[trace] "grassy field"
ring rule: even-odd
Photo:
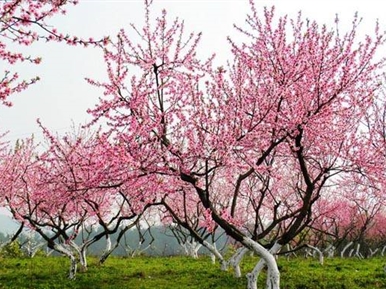
[[[65,278],[70,261],[63,257],[36,257],[32,259],[24,258],[0,258],[0,289],[38,288],[42,289],[69,288],[95,289],[100,288],[133,288],[138,289],[153,288],[174,289],[195,288],[200,289],[227,288],[231,289],[246,288],[246,278],[235,279],[231,272],[220,272],[218,265],[212,265],[208,257],[202,257],[197,260],[185,257],[157,257],[119,258],[115,257],[108,259],[103,266],[98,266],[96,259],[91,258],[88,272],[78,273],[76,280],[72,281]],[[281,273],[281,289],[288,289],[365,289],[386,288],[386,274],[383,270],[385,259],[375,258],[363,260],[351,259],[327,259],[322,267],[316,260],[294,259],[288,261],[283,258],[278,260]],[[256,264],[257,258],[249,257],[242,261],[242,269],[244,274]],[[263,288],[264,277],[260,276],[259,288]]]

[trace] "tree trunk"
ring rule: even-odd
[[[324,263],[324,256],[322,251],[316,247],[309,245],[305,245],[309,248],[313,250],[319,255],[319,262],[322,266]]]
[[[358,243],[357,246],[355,253],[355,256],[359,258],[359,259],[363,259],[364,258],[362,254],[360,252],[360,243]]]
[[[287,258],[288,261],[290,257],[292,255],[295,257],[297,257],[297,254],[295,252],[291,252],[293,249],[290,244],[285,245],[287,246],[287,251],[288,251],[290,252],[285,254],[285,255]]]
[[[211,253],[212,263],[214,264],[216,258],[218,259],[221,265],[221,269],[222,271],[226,271],[228,269],[228,265],[224,258],[219,251],[218,252],[215,242],[213,245],[208,242],[204,240],[203,242],[203,246],[207,248],[210,252]]]
[[[379,248],[377,248],[374,250],[373,251],[370,247],[369,251],[370,249],[370,257],[374,257],[374,255],[378,252]]]
[[[312,250],[309,248],[305,248],[304,253],[305,260],[306,259],[308,259],[308,257],[313,257]]]
[[[335,248],[336,250],[335,246],[334,246],[331,244],[323,251],[327,253],[328,258],[333,258],[335,253]]]
[[[266,261],[262,257],[251,272],[246,275],[246,276],[248,280],[248,289],[257,289],[257,283],[258,277],[263,268],[266,266]],[[269,252],[273,257],[279,252],[282,246],[280,244],[276,243],[275,243],[271,249],[270,248]],[[268,287],[268,285],[267,284],[267,288],[277,288],[275,287]],[[271,276],[267,276],[267,282],[270,277]],[[274,258],[275,260],[275,265],[276,263],[276,259]]]
[[[77,261],[74,255],[71,255],[70,258],[71,261],[69,274],[68,278],[71,280],[75,280],[76,276],[77,268]]]
[[[382,249],[381,254],[382,258],[384,255],[384,253],[386,249],[386,244]]]
[[[266,264],[267,270],[266,289],[280,289],[280,273],[278,269],[276,260],[274,256],[281,248],[281,245],[275,243],[271,250],[269,251],[259,244],[248,237],[245,237],[242,242],[262,258],[254,268],[258,267],[256,270],[257,274],[254,274],[255,268],[251,273],[247,274],[248,282],[247,289],[257,289],[257,281],[258,275],[261,270]]]
[[[81,267],[80,271],[82,272],[86,272],[88,268],[87,257],[87,247],[85,246],[83,246],[80,251],[79,254],[79,260]]]
[[[77,266],[77,260],[73,252],[69,249],[61,245],[55,244],[51,244],[51,248],[60,253],[66,256],[70,259],[70,268],[69,272],[68,277],[70,280],[74,280],[76,278]]]
[[[249,249],[245,247],[240,247],[236,252],[230,259],[228,263],[233,267],[235,276],[236,278],[240,278],[241,276],[241,274],[240,263],[243,257],[249,250]]]
[[[100,258],[99,259],[99,265],[105,264],[104,263],[110,255],[112,251],[112,250],[108,251],[104,251]]]
[[[201,247],[202,245],[199,243],[193,240],[194,241],[186,241],[184,244],[180,245],[184,248],[186,255],[191,257],[195,259],[199,258],[198,257],[198,251]]]
[[[110,235],[106,235],[106,245],[105,249],[102,254],[100,258],[99,259],[99,265],[102,265],[110,255],[118,246],[119,245],[118,241],[116,242],[114,246],[112,246]]]
[[[43,242],[40,243],[35,245],[36,246],[30,245],[28,245],[26,249],[27,251],[28,256],[31,258],[33,258],[41,247],[45,245],[45,243]]]
[[[80,269],[79,271],[82,272],[86,272],[87,270],[87,244],[83,244],[82,246],[77,245],[73,240],[71,240],[68,245],[69,246],[77,253],[79,257]]]
[[[344,254],[349,247],[354,243],[352,241],[350,242],[345,246],[341,252],[340,256],[341,256],[342,259],[344,256]]]
[[[210,254],[211,263],[214,265],[216,264],[216,257],[211,251]]]
[[[48,247],[47,247],[45,252],[45,256],[48,257],[55,251],[53,250]]]

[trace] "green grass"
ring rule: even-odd
[[[6,258],[0,259],[0,289],[45,288],[49,289],[64,288],[80,288],[84,289],[111,288],[130,288],[143,289],[148,288],[171,289],[175,288],[181,289],[230,288],[235,289],[246,288],[246,278],[234,279],[232,272],[223,272],[219,270],[219,265],[212,265],[208,257],[202,257],[197,260],[185,257],[156,257],[120,258],[114,257],[107,260],[103,266],[98,266],[96,259],[90,258],[88,272],[78,273],[76,280],[70,281],[66,277],[70,261],[63,257],[36,257],[32,259],[22,258]],[[320,265],[316,260],[294,259],[288,261],[283,258],[278,260],[281,273],[281,289],[365,289],[386,288],[386,274],[383,270],[384,260],[380,258],[375,258],[363,260],[351,259],[326,259],[324,267]],[[248,273],[256,262],[257,258],[247,257],[242,263],[243,273]],[[264,276],[259,277],[259,288],[264,288]]]

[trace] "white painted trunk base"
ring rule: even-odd
[[[226,271],[228,269],[228,265],[221,253],[217,250],[216,243],[212,244],[204,240],[203,245],[210,251],[211,255],[211,259],[213,264],[215,264],[216,257],[218,259],[220,264],[221,264],[221,269],[222,271]]]
[[[242,276],[240,267],[240,263],[245,254],[249,251],[249,249],[245,247],[242,247],[238,249],[237,250],[229,260],[228,262],[231,267],[232,265],[233,271],[234,269],[234,274],[236,278],[240,278]]]
[[[280,289],[280,272],[279,272],[275,256],[276,253],[280,251],[282,245],[274,244],[270,251],[266,249],[258,243],[247,237],[243,239],[243,243],[256,253],[261,259],[257,264],[252,272],[247,274],[248,283],[247,286],[248,289],[257,289],[257,282],[258,276],[262,269],[267,265],[267,270],[266,289]]]

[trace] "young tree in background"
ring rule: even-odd
[[[11,173],[12,175],[13,165],[9,161],[9,150],[8,143],[1,142],[1,138],[5,135],[0,135],[0,183],[5,187],[0,187],[0,208],[6,207],[7,202],[6,197],[7,197],[5,188],[10,185],[9,181],[10,181],[9,177]],[[10,244],[18,238],[21,234],[24,228],[24,221],[19,222],[19,227],[13,234],[13,235],[0,245],[0,248]]]
[[[384,231],[382,227],[384,200],[376,197],[367,186],[362,187],[358,186],[351,187],[350,191],[348,186],[343,194],[332,192],[323,196],[316,203],[313,212],[313,220],[306,233],[301,233],[306,243],[318,248],[322,252],[326,252],[332,249],[340,250],[339,254],[341,257],[346,256],[351,256],[355,246],[356,255],[359,257],[371,255],[368,253],[369,246],[379,249],[380,239]],[[360,250],[362,246],[365,250]]]
[[[153,28],[149,4],[146,0],[146,23],[142,29],[133,28],[140,35],[142,43],[133,43],[123,29],[118,33],[118,41],[105,49],[105,57],[109,78],[106,82],[88,81],[94,85],[104,89],[104,96],[99,105],[90,111],[96,120],[107,118],[111,133],[126,146],[128,152],[136,161],[131,164],[148,175],[174,176],[174,180],[169,180],[162,193],[156,188],[143,194],[176,193],[183,183],[188,184],[209,213],[208,224],[213,221],[225,230],[227,234],[263,258],[249,277],[248,288],[256,288],[257,273],[267,264],[267,288],[279,288],[280,277],[274,255],[306,227],[312,217],[313,204],[323,193],[327,185],[334,181],[337,187],[345,185],[340,180],[346,173],[358,172],[360,166],[354,153],[366,149],[359,129],[366,112],[374,101],[374,95],[379,87],[379,74],[385,60],[375,61],[375,53],[384,42],[384,36],[376,29],[374,38],[366,37],[364,42],[358,42],[355,34],[359,20],[355,17],[351,31],[343,35],[309,20],[303,21],[300,13],[298,19],[274,18],[274,9],[265,9],[261,18],[252,2],[246,28],[236,28],[248,39],[240,45],[230,40],[234,60],[226,67],[212,68],[212,59],[201,61],[195,56],[200,35],[185,35],[184,23],[177,20],[168,26],[165,10],[156,20]],[[258,238],[244,231],[243,216],[248,213],[245,200],[258,200],[262,202],[273,199],[270,219],[278,226],[286,222],[281,233],[264,248]],[[223,195],[228,197],[226,203],[217,203],[213,197],[224,182]],[[253,179],[261,183],[252,190],[246,184]],[[265,186],[271,189],[264,196],[259,190]],[[284,219],[277,218],[277,212],[285,212]]]
[[[1,195],[4,200],[3,204],[8,208],[16,220],[26,224],[27,226],[38,233],[47,243],[48,247],[57,251],[70,258],[71,262],[69,277],[75,278],[77,264],[76,255],[68,246],[72,235],[81,224],[87,217],[87,212],[79,209],[76,205],[69,197],[58,190],[55,183],[47,184],[45,169],[37,157],[36,146],[31,138],[20,144],[15,148],[14,152],[10,152],[3,161],[4,166],[6,170],[2,178]],[[57,192],[56,196],[50,193],[53,192]]]
[[[69,257],[71,262],[69,278],[74,280],[77,269],[77,263],[79,259],[83,271],[87,269],[87,250],[89,246],[104,237],[117,231],[122,220],[137,218],[137,212],[128,214],[130,204],[125,206],[127,200],[116,190],[123,182],[118,168],[119,164],[114,158],[118,152],[111,147],[104,139],[83,131],[66,135],[62,138],[54,137],[43,127],[48,147],[45,151],[39,152],[32,140],[28,140],[17,146],[14,151],[9,153],[3,161],[3,167],[1,195],[4,199],[4,204],[9,208],[15,219],[27,224],[32,229],[36,231],[47,243],[48,247]],[[97,234],[88,238],[79,238],[84,228],[98,223],[103,229]]]
[[[194,193],[190,192],[191,188],[186,186],[180,188],[170,196],[166,193],[162,198],[160,203],[166,210],[163,214],[162,218],[164,225],[168,225],[172,233],[176,238],[178,242],[184,249],[186,255],[196,258],[198,257],[198,250],[203,246],[210,252],[213,264],[217,258],[218,259],[222,270],[226,270],[228,265],[224,257],[219,249],[219,243],[225,239],[223,238],[224,232],[220,230],[218,225],[209,221],[208,223],[208,218],[211,219],[210,214],[202,205],[200,201]]]

